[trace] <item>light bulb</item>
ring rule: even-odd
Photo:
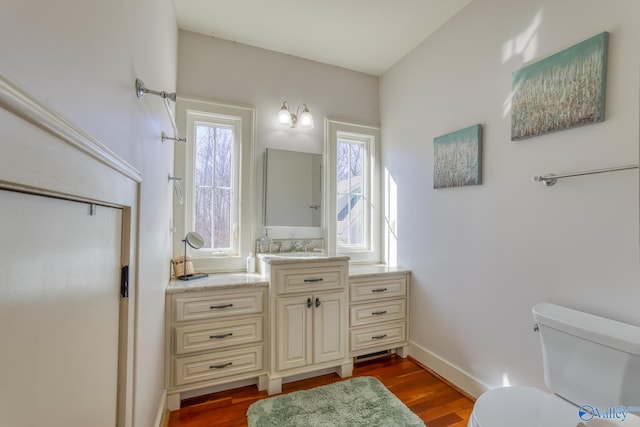
[[[314,121],[312,116],[306,106],[305,107],[303,111],[300,116],[298,121],[301,127],[310,128],[314,128]]]
[[[286,101],[285,101],[277,115],[277,119],[280,124],[284,124],[290,126],[292,125],[292,119],[291,114],[288,108]]]

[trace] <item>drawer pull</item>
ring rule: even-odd
[[[372,340],[378,340],[386,338],[388,336],[385,334],[382,335],[374,336],[371,337]]]
[[[374,293],[386,292],[389,289],[387,288],[375,288],[377,289],[372,289],[371,292]]]
[[[313,283],[322,282],[323,280],[323,278],[315,278],[311,279],[304,279],[304,282],[307,283]]]
[[[220,339],[232,336],[234,334],[231,332],[228,333],[220,335],[212,335],[208,338],[213,339]]]
[[[385,310],[383,311],[378,311],[370,313],[373,315],[383,315],[387,313],[387,311]]]
[[[221,309],[233,307],[233,304],[231,303],[227,304],[226,304],[215,306],[210,306],[210,309]]]
[[[232,362],[227,362],[227,363],[219,365],[215,365],[209,366],[209,369],[221,369],[232,365]]]

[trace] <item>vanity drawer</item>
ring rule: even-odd
[[[224,377],[262,370],[263,366],[263,346],[258,346],[243,349],[231,350],[196,356],[175,358],[175,385],[177,386],[222,378]]]
[[[262,341],[263,337],[263,319],[261,317],[238,320],[185,326],[180,326],[175,328],[175,339],[176,344],[175,353],[178,354],[210,350],[216,350],[235,345],[239,345]]]
[[[406,338],[406,329],[405,322],[388,324],[364,328],[354,329],[350,330],[350,349],[352,352],[369,348],[383,346],[398,342],[404,342]]]
[[[353,302],[373,300],[383,298],[385,299],[406,296],[406,277],[402,277],[388,278],[376,280],[356,281],[351,281],[350,286],[350,301]]]
[[[329,265],[324,264],[320,267],[309,264],[295,268],[278,268],[275,273],[276,286],[278,293],[292,293],[328,290],[344,288],[347,276],[346,263]]]
[[[350,327],[367,325],[382,322],[391,321],[404,320],[406,316],[406,299],[399,299],[395,300],[374,303],[355,305],[351,306],[350,313]]]
[[[212,295],[189,297],[187,293],[175,297],[175,312],[176,322],[205,319],[225,318],[230,316],[263,313],[264,292],[260,290],[256,291],[237,293],[223,293]]]

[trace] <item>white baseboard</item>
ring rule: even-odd
[[[462,370],[421,346],[413,342],[409,342],[409,355],[416,360],[470,396],[477,399],[481,394],[490,389],[490,387],[475,378],[466,372]]]
[[[154,427],[163,427],[165,424],[165,419],[167,411],[166,405],[167,395],[167,391],[163,390],[159,404],[155,422]]]
[[[254,385],[258,385],[258,377],[234,381],[214,386],[205,387],[193,390],[184,391],[179,393],[179,399],[182,400],[201,396],[220,392],[242,387]]]

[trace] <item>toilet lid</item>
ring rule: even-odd
[[[558,427],[575,426],[581,421],[578,414],[578,408],[574,405],[553,394],[546,393],[538,389],[530,387],[504,387],[490,390],[481,395],[475,404],[469,425],[473,427]]]

